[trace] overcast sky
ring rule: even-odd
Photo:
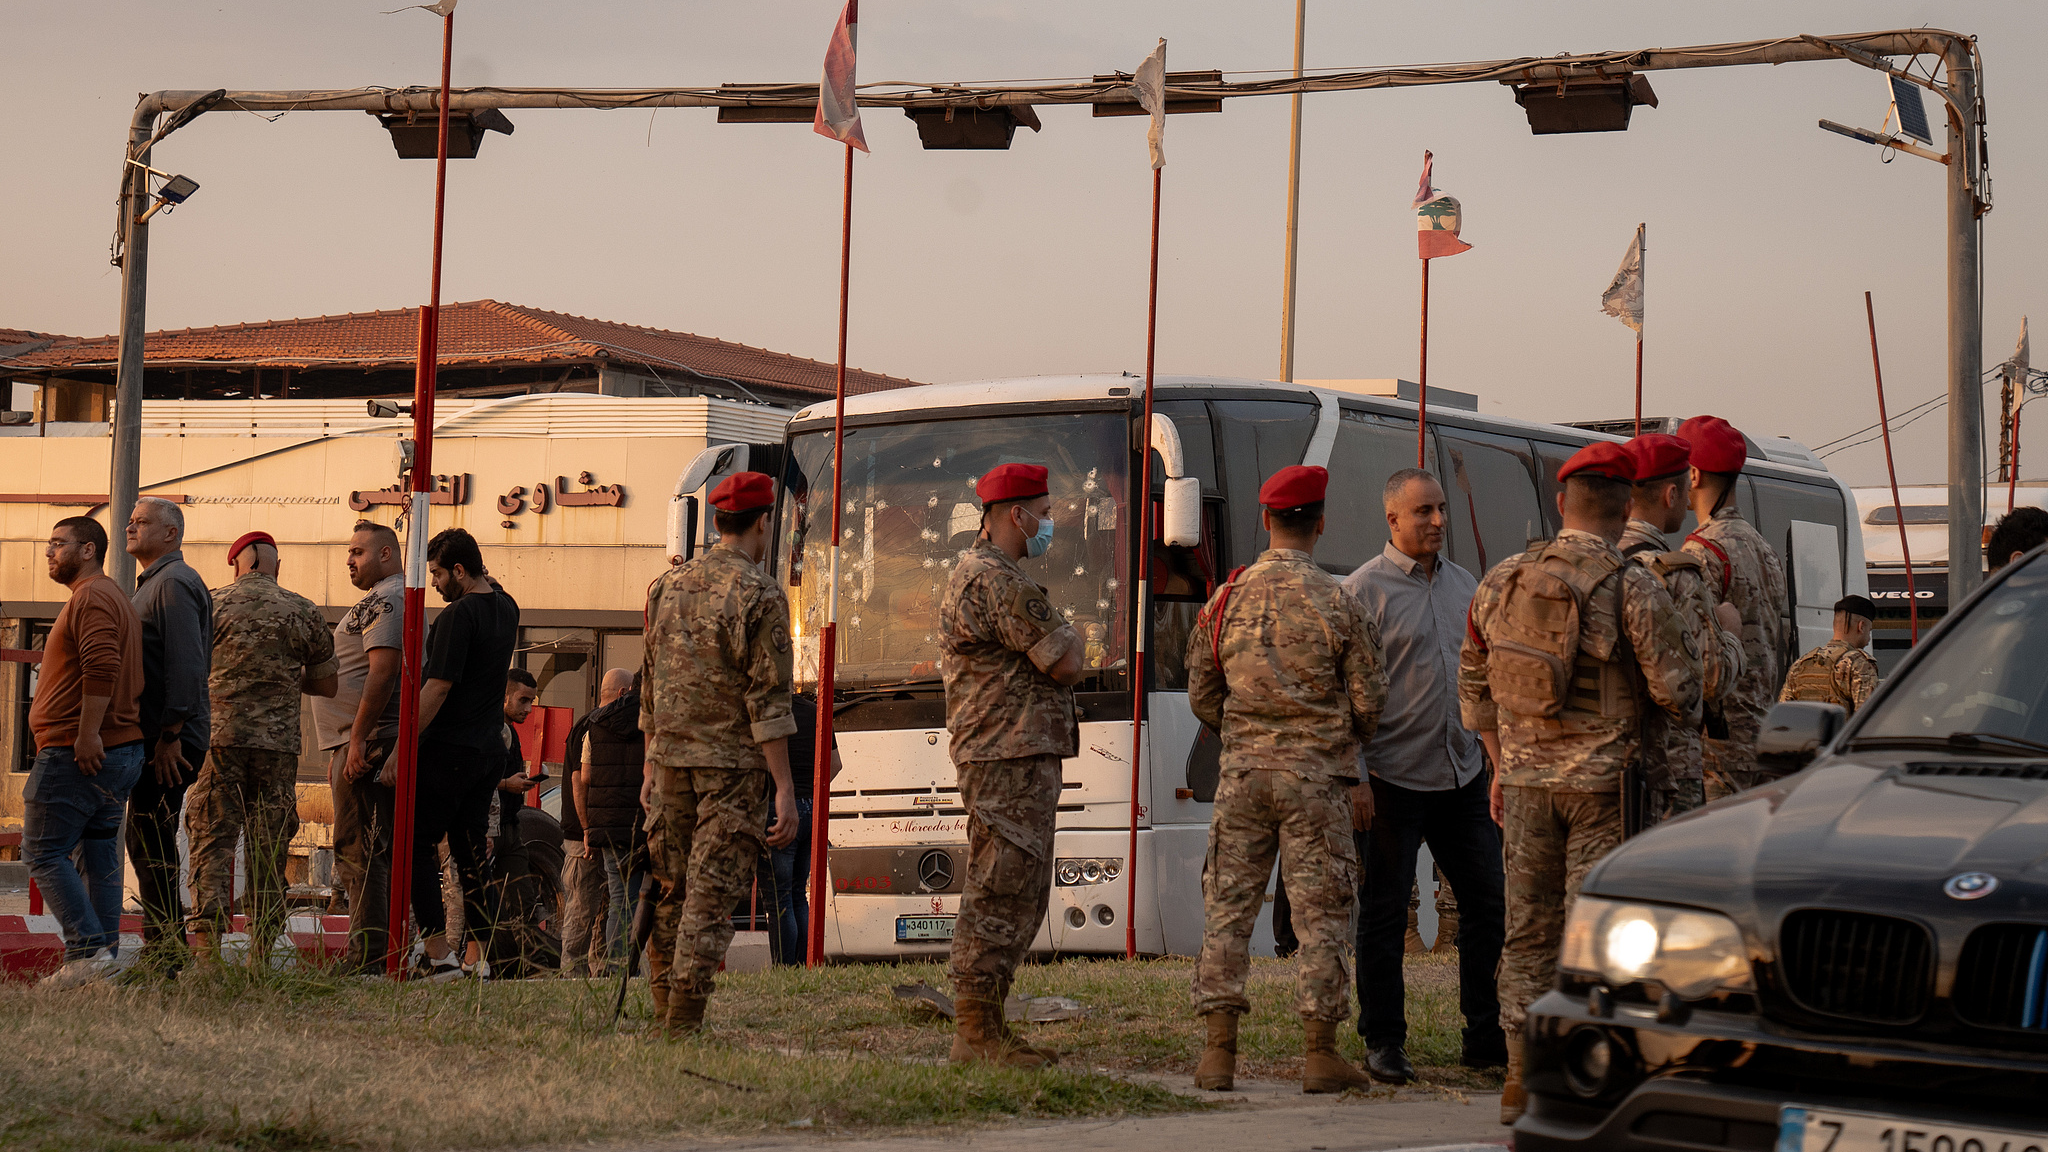
[[[1850,63],[1653,73],[1661,108],[1639,108],[1628,133],[1533,137],[1507,89],[1491,84],[1309,96],[1305,119],[1297,377],[1415,377],[1418,273],[1409,200],[1425,147],[1437,153],[1436,184],[1463,201],[1468,252],[1432,270],[1432,383],[1480,394],[1483,410],[1548,421],[1628,414],[1632,335],[1597,305],[1638,221],[1648,222],[1647,411],[1724,414],[1749,432],[1821,443],[1876,420],[1861,292],[1874,289],[1893,411],[1944,390],[1943,169],[1818,131],[1819,117],[1876,128],[1886,112],[1883,79]],[[802,125],[718,126],[708,109],[512,112],[518,133],[486,139],[479,159],[451,163],[444,300],[488,298],[728,339],[830,360],[835,340],[840,150]],[[931,381],[1142,367],[1148,179],[1143,120],[1053,108],[1007,152],[923,152],[901,113],[870,108],[857,176],[850,360],[860,367]],[[117,329],[119,274],[106,263],[120,150],[136,92],[164,89],[294,89],[435,83],[440,21],[424,12],[379,13],[388,0],[233,0],[204,4],[13,0],[3,91],[0,326],[93,336]],[[396,160],[387,136],[360,112],[207,115],[158,149],[156,164],[198,179],[203,191],[151,230],[151,329],[404,307],[425,298],[433,164]],[[1935,25],[1982,37],[1997,209],[1985,221],[1985,364],[2009,356],[2023,313],[2048,313],[2045,231],[2048,11],[2036,2],[1457,3],[1401,6],[1309,0],[1310,68],[1441,62]],[[1277,374],[1288,105],[1278,97],[1229,101],[1222,115],[1173,116],[1168,127],[1159,341],[1161,371],[1268,377]],[[1171,69],[1280,69],[1290,62],[1294,0],[867,0],[859,35],[862,80],[967,81],[1080,76],[1134,67],[1163,34]],[[600,87],[814,80],[840,0],[611,0],[589,4],[464,0],[457,23],[454,83]],[[1944,476],[1943,411],[1898,433],[1903,482]],[[1875,444],[1830,458],[1854,484],[1883,479]],[[2041,462],[2028,473],[2048,476],[2048,415],[2041,417]]]

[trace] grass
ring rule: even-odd
[[[1189,963],[1070,961],[1020,973],[1019,995],[1065,995],[1097,1009],[1089,1019],[1030,1027],[1033,1041],[1060,1051],[1062,1067],[1042,1074],[944,1066],[951,1024],[891,998],[889,986],[921,980],[946,987],[939,965],[861,966],[724,976],[702,1040],[669,1044],[648,1034],[645,983],[636,981],[622,1028],[610,1028],[612,983],[555,980],[403,987],[338,979],[314,970],[255,976],[236,970],[180,980],[50,994],[15,985],[0,989],[0,1147],[32,1149],[338,1149],[483,1148],[688,1133],[748,1134],[799,1127],[835,1132],[969,1127],[1012,1120],[1152,1114],[1213,1106],[1181,1094],[1199,1048],[1199,1025],[1188,1014]],[[1454,1065],[1458,1050],[1455,965],[1429,956],[1410,962],[1411,1055],[1438,1084],[1475,1087],[1487,1082]],[[1299,1075],[1301,1030],[1291,1010],[1292,964],[1258,961],[1250,989],[1255,1008],[1241,1032],[1241,1076]],[[1166,1087],[1131,1072],[1168,1075]],[[1341,1033],[1355,1060],[1357,1037]]]

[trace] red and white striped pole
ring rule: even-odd
[[[1153,413],[1162,167],[1154,170],[1142,433],[1140,438],[1141,468],[1135,503],[1139,509],[1136,595],[1133,600],[1135,626],[1132,665],[1132,740],[1130,820],[1126,866],[1127,898],[1125,917],[1127,958],[1137,958],[1136,934],[1138,830],[1143,813],[1141,798],[1142,752],[1146,697],[1146,638],[1148,630],[1149,560],[1153,535],[1151,508],[1151,422]]]
[[[404,622],[400,686],[400,729],[395,750],[396,774],[392,838],[387,973],[403,978],[408,943],[408,922],[413,841],[419,711],[426,586],[429,494],[432,482],[433,411],[438,359],[438,310],[440,297],[448,143],[453,3],[445,14],[439,99],[437,158],[429,302],[421,309],[414,403],[414,452],[411,467],[403,618]]]

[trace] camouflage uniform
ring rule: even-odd
[[[786,597],[774,581],[744,554],[720,544],[660,576],[649,590],[640,721],[654,778],[651,791],[648,844],[652,876],[662,888],[649,949],[650,980],[670,997],[708,997],[733,935],[730,913],[742,897],[766,842],[771,781],[760,745],[795,734],[790,691],[792,660]]]
[[[1194,715],[1221,733],[1221,769],[1203,874],[1206,931],[1190,994],[1197,1014],[1245,1014],[1250,937],[1278,856],[1300,942],[1295,1008],[1306,1021],[1337,1022],[1349,1018],[1349,948],[1361,869],[1352,828],[1349,789],[1359,781],[1361,747],[1376,732],[1387,694],[1379,629],[1359,603],[1305,551],[1270,549],[1203,607],[1188,647],[1188,696]]]
[[[1865,649],[1854,647],[1839,639],[1831,639],[1825,644],[1805,654],[1792,664],[1779,699],[1785,701],[1810,701],[1835,703],[1845,708],[1851,715],[1863,705],[1877,686],[1878,670],[1873,658]]]
[[[1062,779],[1061,760],[1078,752],[1078,730],[1072,691],[1045,673],[1084,642],[1049,602],[1045,589],[1029,579],[1007,554],[984,538],[965,550],[954,568],[940,606],[940,644],[950,746],[968,822],[969,858],[950,955],[949,972],[956,998],[1001,1003],[1047,911],[1053,879],[1053,838]]]
[[[1564,917],[1589,867],[1621,839],[1619,779],[1639,754],[1644,694],[1680,728],[1698,725],[1701,658],[1663,586],[1643,566],[1625,564],[1591,590],[1580,613],[1579,655],[1571,673],[1573,692],[1556,718],[1520,715],[1496,703],[1488,672],[1489,651],[1502,618],[1512,609],[1506,593],[1517,569],[1544,554],[1539,548],[1502,562],[1481,581],[1472,603],[1459,669],[1461,720],[1470,730],[1498,732],[1505,805],[1506,937],[1499,977],[1502,1028],[1516,1044],[1529,1004],[1554,984]],[[1595,534],[1567,529],[1549,546],[1582,567],[1617,554],[1612,544]],[[1612,701],[1605,689],[1617,679],[1626,688]],[[1636,668],[1622,663],[1631,654]]]
[[[272,577],[253,570],[214,594],[214,638],[210,681],[212,749],[187,798],[186,814],[194,904],[193,927],[219,932],[231,913],[236,841],[246,831],[247,909],[251,941],[265,947],[282,926],[285,865],[289,843],[297,829],[295,785],[302,737],[300,723],[302,683],[336,674],[332,634],[312,601],[280,587]]]
[[[1787,585],[1780,557],[1741,515],[1730,494],[1729,503],[1687,537],[1683,550],[1699,558],[1709,594],[1734,605],[1742,617],[1743,671],[1717,712],[1726,724],[1725,738],[1708,737],[1703,744],[1707,798],[1713,799],[1749,788],[1763,781],[1754,755],[1763,720],[1780,689],[1789,629]]]
[[[1702,703],[1714,707],[1724,702],[1745,667],[1740,637],[1721,629],[1714,615],[1714,601],[1705,584],[1697,557],[1685,552],[1670,552],[1665,534],[1646,520],[1630,519],[1619,546],[1622,552],[1656,577],[1670,597],[1687,631],[1691,633],[1702,663]],[[1702,736],[1697,726],[1675,725],[1668,713],[1655,709],[1644,719],[1644,741],[1641,762],[1649,800],[1649,821],[1652,825],[1700,806],[1704,801]]]

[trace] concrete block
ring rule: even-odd
[[[728,972],[743,973],[768,971],[772,964],[768,933],[764,931],[737,931],[725,956],[724,970]]]

